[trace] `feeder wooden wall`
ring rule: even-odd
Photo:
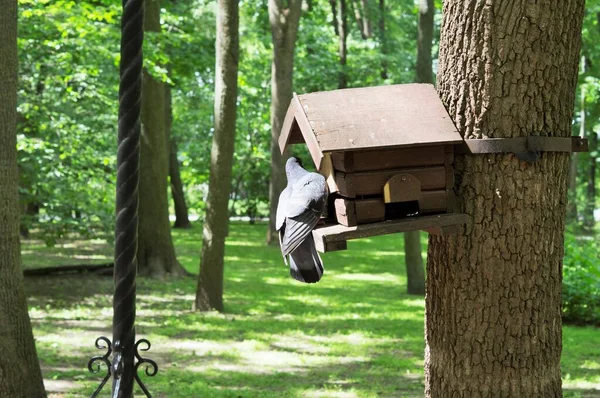
[[[386,219],[386,203],[418,202],[418,215],[453,212],[454,196],[452,189],[454,183],[453,164],[453,147],[449,145],[434,146],[374,151],[333,153],[331,156],[338,197],[334,203],[337,220],[340,224],[347,226],[383,221]]]

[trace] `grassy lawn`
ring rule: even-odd
[[[278,397],[423,397],[423,333],[424,299],[407,295],[401,234],[349,242],[348,251],[324,255],[326,272],[322,281],[315,285],[300,284],[291,279],[277,247],[264,247],[265,226],[233,224],[226,249],[225,298],[226,312],[200,314],[191,311],[196,285],[195,277],[172,281],[138,280],[137,335],[151,340],[152,348],[145,355],[159,363],[159,373],[153,378],[141,376],[155,397]],[[89,396],[101,378],[86,371],[89,357],[105,353],[94,348],[94,340],[101,335],[110,336],[112,309],[112,278],[99,276],[71,277],[27,277],[26,283],[31,315],[47,388],[53,397]],[[600,397],[600,329],[565,326],[563,336],[564,349],[562,362],[565,397]],[[111,248],[97,241],[69,241],[49,250],[36,240],[23,241],[24,267],[110,262]],[[198,224],[193,230],[174,231],[179,261],[190,271],[197,275],[201,232]],[[109,396],[107,385],[103,396]]]

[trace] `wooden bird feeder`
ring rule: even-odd
[[[294,96],[286,114],[279,142],[281,153],[291,144],[306,144],[318,171],[326,177],[330,193],[326,224],[315,229],[313,233],[317,247],[321,252],[346,249],[346,240],[363,237],[416,230],[425,230],[431,233],[450,233],[468,221],[468,216],[454,212],[453,173],[454,144],[464,143],[431,84],[407,84],[386,86],[337,90]]]

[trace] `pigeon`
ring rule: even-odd
[[[327,202],[328,192],[325,178],[320,174],[306,171],[302,166],[301,159],[292,156],[286,163],[287,186],[280,194],[276,217],[276,228],[279,233],[280,247],[286,264],[289,257],[290,274],[293,278],[301,282],[310,283],[318,282],[321,278],[324,270],[322,261],[316,249],[312,235],[312,231],[319,221],[325,210]]]

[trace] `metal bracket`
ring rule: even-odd
[[[463,144],[457,146],[457,153],[472,154],[509,153],[514,153],[518,158],[532,163],[538,160],[540,152],[589,152],[588,140],[579,136],[571,137],[526,136],[528,137],[498,138],[470,139],[465,139]]]

